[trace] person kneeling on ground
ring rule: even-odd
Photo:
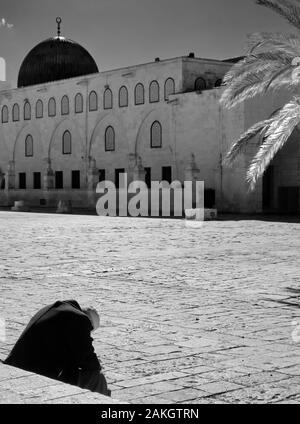
[[[58,301],[51,305],[44,307],[34,315],[23,332],[10,353],[3,363],[13,366],[87,389],[99,393],[110,396],[111,392],[107,387],[107,383],[105,377],[101,371],[101,366],[92,344],[93,340],[90,333],[98,328],[100,324],[99,314],[92,308],[81,308],[77,301],[73,300]]]

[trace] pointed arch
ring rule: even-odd
[[[12,111],[12,116],[13,122],[16,122],[20,120],[20,109],[18,104],[16,102],[13,106]]]
[[[170,153],[170,152],[174,152],[176,139],[172,135],[174,132],[174,130],[171,119],[165,119],[162,121],[161,117],[166,115],[166,113],[170,113],[169,109],[164,102],[160,104],[162,105],[157,106],[146,113],[142,119],[136,134],[134,150],[134,156],[143,156],[144,152],[148,149],[149,154],[153,154],[160,155],[162,159],[166,154],[166,158]],[[161,125],[161,134],[162,144],[160,149],[151,149],[151,126],[157,120]]]
[[[25,139],[25,157],[33,157],[33,138],[31,134],[28,134]]]
[[[82,113],[83,111],[83,97],[81,93],[77,93],[75,97],[75,113]]]
[[[150,144],[151,148],[161,148],[162,146],[162,127],[161,123],[157,120],[155,120],[152,124],[150,128]]]
[[[24,120],[30,120],[31,118],[31,106],[28,100],[26,100],[24,104],[24,108],[23,110],[24,116]]]
[[[49,117],[53,117],[56,116],[56,102],[54,97],[51,97],[48,102],[48,115]]]
[[[18,148],[18,153],[22,159],[24,157],[24,146],[25,140],[28,135],[32,135],[33,141],[38,140],[39,142],[35,144],[35,157],[41,159],[45,155],[44,151],[45,147],[41,142],[40,144],[41,136],[40,131],[38,127],[33,123],[25,123],[20,130],[17,135],[13,147],[12,156],[12,160],[16,162],[16,152]]]
[[[72,152],[72,138],[71,133],[69,130],[65,130],[62,137],[62,153],[65,154],[71,154]]]
[[[114,115],[109,112],[101,118],[96,124],[90,137],[88,155],[91,156],[92,150],[97,146],[103,146],[101,147],[103,154],[105,151],[105,131],[109,126],[113,127],[115,134],[115,149],[119,152],[123,149],[128,151],[128,147],[126,133],[126,128],[121,118]]]
[[[38,99],[36,103],[36,118],[43,118],[43,103],[41,99]]]
[[[67,95],[64,95],[61,100],[61,115],[68,115],[69,113],[69,99]]]
[[[164,99],[167,100],[169,99],[169,96],[175,94],[175,82],[173,78],[170,78],[166,79],[164,87]]]
[[[8,108],[5,104],[2,108],[1,115],[1,122],[3,123],[7,123],[9,119],[9,113]]]
[[[105,151],[115,151],[115,132],[114,128],[110,125],[106,128],[105,133],[105,141],[104,139],[105,145]]]
[[[142,83],[137,83],[139,84],[136,84],[134,92],[135,105],[139,105],[144,104],[144,96],[145,98],[144,90],[145,92],[144,87]]]
[[[194,90],[197,91],[202,91],[206,89],[207,87],[207,85],[205,79],[202,77],[198,77],[195,81]]]
[[[155,80],[154,80],[150,83],[149,88],[149,101],[150,103],[159,102],[160,97],[159,92],[159,83]]]
[[[103,108],[106,109],[112,109],[113,105],[113,96],[112,92],[110,88],[106,88],[106,89],[103,96]]]
[[[128,91],[126,86],[122,86],[119,90],[119,107],[127,107],[128,105]]]
[[[72,136],[72,140],[75,140],[73,144],[73,150],[72,155],[75,154],[75,148],[78,154],[80,149],[80,155],[84,155],[84,146],[82,136],[81,136],[77,121],[73,120],[68,117],[65,117],[56,125],[52,133],[50,138],[49,143],[47,150],[47,157],[51,159],[51,154],[55,145],[56,152],[61,155],[62,150],[61,145],[62,147],[62,136],[65,131],[68,130],[70,131]]]
[[[98,96],[96,92],[95,91],[91,91],[89,95],[89,111],[97,111],[98,109]]]

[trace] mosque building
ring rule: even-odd
[[[60,19],[57,19],[58,27],[57,35],[38,44],[27,54],[19,70],[17,88],[11,88],[2,82],[0,87],[0,206],[12,206],[16,200],[24,200],[29,207],[56,207],[60,200],[71,201],[74,208],[94,209],[97,199],[96,186],[99,181],[108,180],[118,183],[119,173],[127,172],[128,180],[143,179],[150,188],[151,181],[202,180],[205,184],[205,207],[215,207],[222,212],[241,212],[248,213],[268,211],[298,212],[300,208],[299,194],[300,178],[300,150],[296,133],[285,148],[280,151],[253,192],[249,192],[245,176],[250,157],[257,147],[254,142],[232,168],[224,167],[222,161],[232,142],[255,122],[269,116],[283,101],[283,97],[275,99],[267,97],[247,102],[231,110],[224,109],[219,102],[223,90],[222,79],[235,60],[217,60],[198,58],[191,52],[185,56],[162,60],[156,57],[152,62],[101,72],[86,48],[60,35]]]

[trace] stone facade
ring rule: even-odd
[[[217,85],[232,64],[227,62],[195,58],[191,55],[172,59],[155,61],[150,63],[22,88],[12,89],[2,86],[0,94],[1,119],[0,126],[0,176],[1,180],[0,205],[13,205],[15,200],[24,200],[31,206],[57,206],[58,202],[71,200],[74,207],[94,208],[97,197],[95,190],[100,174],[108,180],[115,181],[116,171],[124,169],[128,174],[129,181],[150,171],[152,180],[160,181],[163,177],[163,167],[167,167],[169,178],[183,182],[192,169],[196,170],[197,178],[205,181],[205,188],[213,193],[209,207],[216,207],[219,211],[234,212],[261,212],[263,207],[263,183],[259,183],[254,193],[249,193],[244,179],[251,147],[232,169],[222,167],[222,159],[233,140],[256,120],[261,119],[273,111],[274,103],[269,98],[263,102],[248,102],[232,110],[224,110],[218,103],[223,89]],[[299,144],[291,143],[275,160],[276,175],[270,208],[276,209],[278,204],[276,192],[282,184],[300,186],[299,175]],[[159,140],[150,141],[153,124],[161,127],[161,145],[155,145]],[[64,153],[63,141],[68,131],[71,137],[71,150]],[[49,116],[49,101],[52,97],[57,107],[54,116]],[[28,135],[33,139],[33,153],[25,146]],[[206,89],[197,90],[197,78],[205,80]],[[137,84],[142,84],[144,91],[144,101],[137,92]],[[78,103],[76,112],[75,103],[80,97],[83,101],[83,107]],[[292,170],[284,164],[293,161]],[[69,110],[63,110],[66,106],[67,99],[69,103]],[[30,104],[31,116],[25,116],[29,111]],[[155,132],[151,137],[160,137]],[[19,107],[19,120],[16,111]]]

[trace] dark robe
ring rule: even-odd
[[[90,319],[81,309],[78,303],[74,300],[67,301],[58,301],[51,305],[43,308],[34,315],[23,332],[10,353],[4,362],[5,363],[19,368],[64,381],[71,384],[77,384],[80,369],[88,371],[101,371],[101,366],[93,348],[91,335],[92,325]]]

